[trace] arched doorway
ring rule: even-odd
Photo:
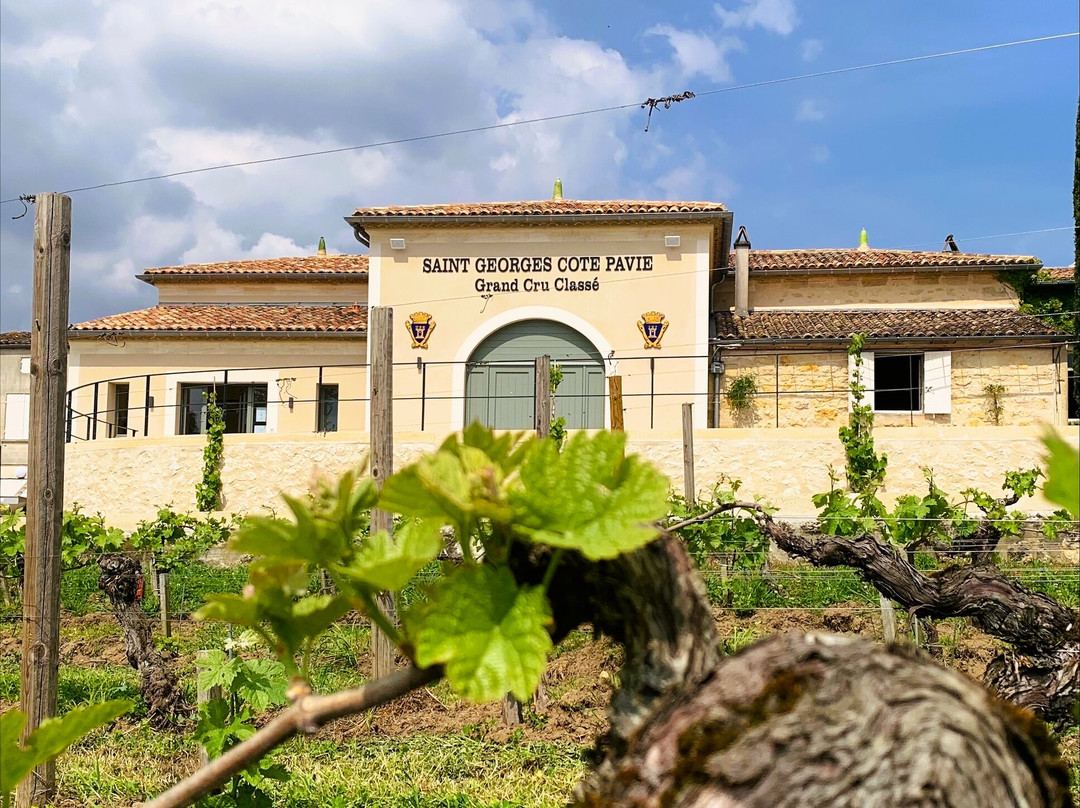
[[[534,425],[534,359],[547,354],[562,369],[563,379],[556,394],[556,416],[565,417],[568,429],[604,428],[604,369],[602,357],[589,340],[573,328],[554,321],[533,319],[514,323],[491,334],[478,345],[469,358],[466,373],[465,423],[476,420],[493,429],[532,429]]]

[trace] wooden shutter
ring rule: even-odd
[[[951,352],[925,352],[923,360],[923,412],[927,414],[946,414],[951,413]]]
[[[30,395],[26,393],[13,393],[6,396],[6,404],[4,428],[3,435],[5,440],[28,440],[30,412]]]

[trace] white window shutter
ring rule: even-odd
[[[865,389],[864,394],[863,404],[874,407],[874,353],[870,351],[862,351],[862,365],[860,370],[861,382]],[[848,379],[849,383],[848,408],[850,412],[854,403],[850,390],[850,385],[854,383],[855,377],[855,356],[848,354]]]
[[[929,414],[946,414],[951,413],[951,352],[925,352],[923,361],[924,385],[923,412]]]
[[[26,375],[30,374],[31,370],[31,361],[30,357],[21,357],[20,360],[20,373]]]
[[[6,399],[5,419],[3,435],[5,440],[28,440],[30,411],[30,395],[22,392],[17,394],[7,394]]]

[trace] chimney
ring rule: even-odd
[[[740,226],[734,246],[735,250],[735,316],[748,316],[749,255],[751,244],[746,233],[744,226]]]
[[[323,256],[327,255],[326,245],[324,237],[320,237],[317,251],[317,255]]]

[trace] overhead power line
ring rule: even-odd
[[[649,99],[643,102],[638,101],[578,111],[505,122],[361,144],[202,167],[161,174],[115,181],[69,189],[60,193],[70,194],[191,175],[233,168],[247,167],[395,145],[399,145],[492,131],[648,106],[651,101],[665,99]],[[700,97],[885,67],[1076,37],[1080,36],[1080,32],[1065,33],[904,58],[743,84],[703,91],[692,95],[686,93],[687,98]],[[19,201],[20,197],[0,200],[4,204]]]

